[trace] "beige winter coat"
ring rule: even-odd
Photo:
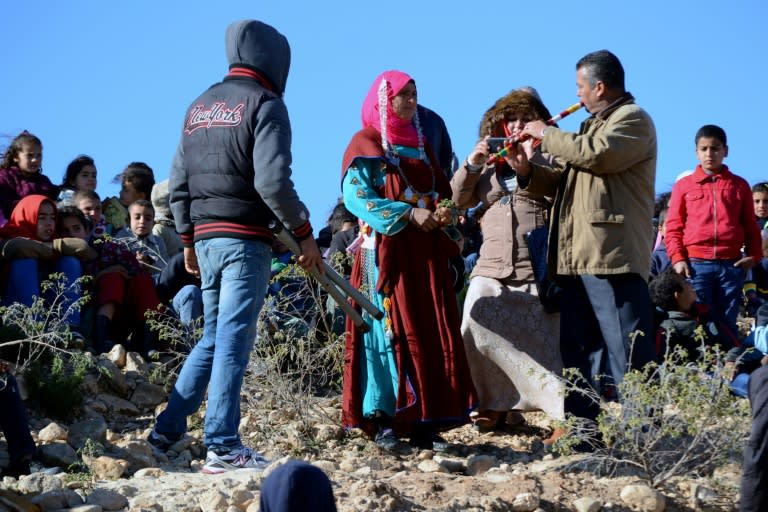
[[[451,180],[453,199],[459,208],[471,208],[481,201],[486,205],[486,210],[482,217],[481,223],[483,238],[478,260],[472,272],[472,277],[481,276],[498,279],[510,278],[517,281],[532,283],[534,278],[530,259],[524,237],[532,229],[546,225],[547,211],[551,203],[547,198],[519,189],[513,194],[506,193],[493,166],[489,166],[477,174],[468,173],[464,165],[455,174]],[[533,160],[546,165],[547,160],[537,153]]]
[[[548,209],[554,193],[546,197],[519,189],[511,195],[505,188],[495,166],[491,165],[476,174],[468,173],[466,167],[462,166],[451,179],[453,198],[459,208],[472,208],[481,200],[486,210],[482,217],[481,224],[483,239],[477,263],[472,272],[472,277],[479,276],[497,279],[510,279],[530,284],[534,281],[531,263],[524,236],[534,228],[546,225]],[[479,137],[491,136],[500,137],[505,136],[504,125],[507,119],[519,114],[526,115],[531,119],[550,119],[550,113],[541,101],[527,91],[517,89],[500,98],[484,113],[479,126]],[[542,165],[552,165],[551,160],[537,152],[532,160]],[[503,165],[499,169],[513,173],[507,166]]]
[[[583,121],[578,134],[551,127],[546,130],[541,149],[565,164],[551,167],[534,164],[526,190],[532,193],[551,194],[557,191],[551,219],[549,250],[549,269],[563,275],[637,273],[647,280],[653,241],[654,188],[657,156],[657,145],[655,127],[649,115],[635,103],[628,93],[612,105]]]

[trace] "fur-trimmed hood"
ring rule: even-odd
[[[531,114],[537,119],[545,121],[552,117],[549,111],[540,100],[530,93],[520,89],[516,89],[496,101],[494,105],[486,111],[481,120],[479,134],[481,139],[487,135],[497,137],[501,137],[505,136],[501,122],[507,115],[520,112]]]

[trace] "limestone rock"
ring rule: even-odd
[[[120,344],[116,344],[110,351],[107,356],[108,360],[110,361],[118,367],[122,369],[126,366],[127,352],[125,348]]]
[[[86,502],[88,504],[101,506],[104,511],[117,511],[126,508],[129,504],[127,499],[123,496],[113,491],[102,489],[95,489],[92,493],[88,495]]]
[[[77,452],[69,444],[60,442],[41,445],[38,448],[38,456],[41,462],[47,466],[51,467],[56,466],[65,468],[78,461]]]
[[[93,471],[95,476],[99,479],[114,480],[121,478],[128,468],[130,464],[128,461],[122,459],[118,459],[106,456],[100,456],[91,461],[90,466]]]
[[[163,387],[146,382],[142,382],[137,384],[131,396],[131,402],[141,409],[152,409],[167,399],[167,395]]]
[[[55,422],[52,422],[38,432],[38,441],[43,442],[67,441],[68,432],[67,428]]]
[[[533,493],[528,492],[519,494],[514,499],[511,506],[513,511],[518,512],[534,512],[538,507],[541,499]]]
[[[106,441],[106,437],[107,425],[104,419],[100,418],[93,418],[75,423],[70,426],[69,436],[70,444],[77,449],[82,449],[85,445],[88,439],[103,445]]]
[[[66,489],[60,489],[41,493],[30,500],[37,505],[43,510],[64,509],[81,505],[83,504],[83,500],[79,494],[72,490]]]
[[[493,455],[472,455],[467,460],[467,467],[466,474],[470,476],[480,475],[486,472],[491,468],[498,464],[498,460]]]
[[[623,501],[632,508],[641,512],[663,512],[665,509],[665,501],[663,495],[646,485],[635,484],[624,487],[620,492],[620,496]]]
[[[577,512],[598,512],[602,507],[602,503],[598,500],[593,498],[587,497],[581,497],[573,502],[573,506]]]

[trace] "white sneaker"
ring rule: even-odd
[[[240,469],[263,470],[269,464],[268,460],[258,453],[247,447],[244,446],[238,449],[235,449],[226,454],[220,455],[210,449],[207,453],[206,462],[201,471],[207,474],[217,474]]]

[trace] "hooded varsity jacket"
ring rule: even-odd
[[[177,229],[186,248],[198,240],[222,237],[262,240],[270,244],[272,237],[268,224],[275,219],[279,220],[301,240],[312,235],[308,211],[298,197],[291,179],[291,127],[286,107],[282,99],[290,64],[290,48],[286,38],[272,27],[257,21],[244,21],[230,26],[226,33],[226,51],[230,66],[229,74],[198,97],[187,110],[180,141],[173,162],[169,180],[170,204]]]

